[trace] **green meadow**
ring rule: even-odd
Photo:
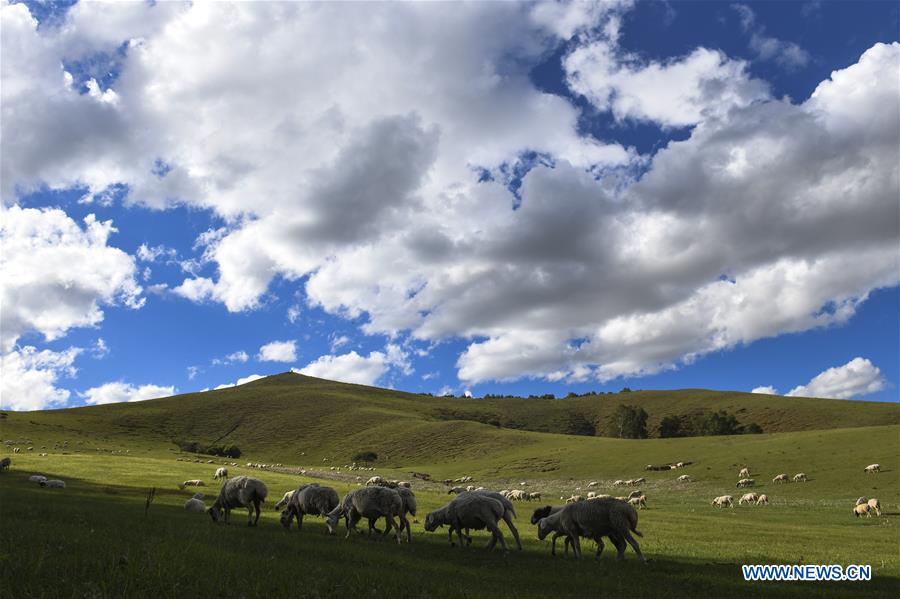
[[[369,596],[387,593],[408,597],[672,596],[733,596],[896,597],[900,589],[900,410],[896,404],[772,397],[713,391],[638,392],[557,400],[436,398],[331,382],[288,373],[225,390],[127,404],[27,413],[7,413],[0,421],[1,455],[13,458],[11,470],[0,474],[0,596],[11,597]],[[272,507],[284,492],[311,480],[333,486],[342,494],[374,474],[412,481],[420,506],[411,544],[398,545],[383,538],[328,536],[322,520],[308,517],[302,532],[283,530]],[[611,486],[612,480],[641,477],[649,508],[639,511],[640,544],[649,562],[640,564],[629,547],[624,561],[616,562],[610,543],[601,559],[574,559],[551,555],[529,522],[531,509],[586,491],[593,480],[599,493],[628,494]],[[476,484],[497,490],[515,487],[542,493],[542,501],[516,503],[524,551],[484,551],[489,536],[477,532],[472,548],[450,548],[445,530],[427,534],[422,527],[426,513],[450,500],[443,484],[410,478],[412,472],[427,472],[436,480],[472,475]],[[563,434],[573,412],[601,425],[619,402],[642,406],[650,415],[651,429],[663,416],[705,409],[727,409],[745,422],[759,422],[767,432],[758,435],[629,440]],[[179,490],[179,481],[202,478],[208,506],[219,488],[212,472],[225,461],[231,473],[255,475],[267,484],[270,494],[258,529],[245,526],[245,512],[233,512],[231,526],[214,525],[207,515],[186,513],[181,506],[197,489]],[[739,565],[744,564],[871,564],[871,582],[744,582]],[[739,468],[747,465],[758,485],[752,490],[769,495],[770,505],[717,510],[708,504],[718,494],[742,495],[735,485]],[[244,454],[234,459],[184,453],[176,441],[238,445]],[[850,514],[857,496],[879,497],[884,515],[859,520]],[[352,455],[366,449],[379,453],[374,472],[346,471]],[[67,489],[44,489],[26,480],[33,473],[66,480]],[[645,464],[692,461],[683,471],[644,471]],[[808,483],[772,484],[773,475],[806,472]],[[264,470],[245,467],[246,462],[282,463],[284,467]],[[864,465],[880,462],[881,474],[863,474]],[[695,482],[676,483],[679,474],[689,474]]]

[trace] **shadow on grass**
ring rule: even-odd
[[[751,596],[788,597],[812,593],[817,597],[831,597],[894,596],[900,579],[877,576],[869,583],[747,583],[742,578],[740,564],[687,558],[653,558],[646,565],[637,561],[629,548],[624,562],[616,562],[608,544],[602,560],[550,557],[547,544],[534,541],[531,530],[522,530],[526,550],[485,552],[486,535],[478,535],[472,548],[449,548],[445,529],[433,534],[416,527],[412,545],[397,545],[386,539],[326,534],[322,520],[307,518],[302,531],[282,529],[270,501],[258,528],[248,528],[240,517],[229,526],[213,524],[205,514],[188,514],[180,506],[195,490],[158,489],[156,502],[144,517],[145,489],[114,484],[97,484],[46,472],[67,481],[67,489],[49,489],[27,482],[27,474],[12,473],[0,475],[0,562],[8,573],[0,594],[11,597],[57,596],[61,587],[70,595],[111,596],[341,596],[390,593],[405,597],[449,597],[494,595],[502,597],[592,596],[607,593],[614,596],[645,597]]]

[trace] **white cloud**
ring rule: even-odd
[[[330,348],[333,353],[339,348],[350,343],[350,339],[347,335],[342,335],[333,337],[330,341]]]
[[[240,378],[234,383],[226,384],[222,384],[215,387],[215,390],[218,390],[238,386],[264,378],[266,378],[262,375],[257,374],[253,374],[246,377]]]
[[[759,394],[778,395],[778,392],[776,388],[772,386],[760,386],[752,389],[751,393]]]
[[[618,120],[628,119],[654,121],[664,126],[681,126],[694,125],[708,117],[721,117],[732,108],[745,106],[768,97],[767,84],[750,78],[743,61],[729,59],[719,51],[699,48],[684,57],[663,62],[646,62],[633,55],[618,56],[616,46],[605,40],[600,40],[578,47],[565,58],[564,62],[569,88],[584,96],[600,110],[611,111]]]
[[[153,246],[149,246],[145,243],[140,245],[136,253],[137,257],[144,262],[153,262],[162,258],[166,260],[174,260],[177,256],[177,252],[174,248],[170,248],[163,245]]]
[[[750,46],[760,60],[773,61],[788,69],[795,69],[806,65],[810,59],[809,53],[797,44],[766,35],[765,28],[757,24],[755,14],[751,8],[745,5],[736,4],[732,7],[738,13],[743,29],[750,34]]]
[[[86,404],[93,405],[98,405],[123,402],[134,402],[174,395],[177,391],[174,386],[161,386],[150,384],[135,386],[131,384],[122,382],[110,382],[99,386],[90,388],[79,394],[84,399]]]
[[[396,368],[405,374],[411,374],[412,370],[407,353],[395,344],[388,344],[384,352],[372,351],[366,356],[361,356],[355,351],[339,355],[324,355],[300,369],[294,369],[294,371],[305,375],[342,382],[369,385],[373,385],[392,368]]]
[[[867,359],[860,357],[856,357],[845,365],[830,368],[817,375],[805,385],[799,385],[785,395],[790,396],[815,397],[843,399],[854,398],[883,390],[886,386],[886,382],[879,368],[875,366]]]
[[[197,366],[188,366],[187,369],[187,375],[189,380],[193,380],[201,371],[199,367]]]
[[[38,351],[35,347],[27,346],[3,354],[0,359],[0,405],[5,410],[35,410],[65,406],[70,394],[68,390],[56,387],[57,380],[61,377],[74,377],[76,373],[74,362],[82,350],[78,348],[70,348],[61,352],[46,350]]]
[[[227,365],[237,363],[246,363],[249,359],[249,355],[244,350],[240,350],[227,355],[223,358],[216,358],[212,360],[212,365]]]
[[[295,304],[288,308],[287,315],[288,321],[293,324],[299,319],[301,312],[300,306]]]
[[[96,359],[101,359],[110,354],[110,350],[103,338],[102,337],[97,339],[91,350],[92,357]]]
[[[283,362],[292,362],[296,360],[296,341],[292,340],[288,341],[274,341],[260,347],[259,352],[255,358],[260,361]]]
[[[34,331],[42,334],[47,341],[63,337],[71,328],[97,325],[104,318],[100,305],[123,305],[137,309],[143,305],[142,290],[135,278],[136,269],[133,258],[121,250],[108,245],[109,236],[116,231],[110,221],[99,221],[92,215],[87,216],[82,227],[59,209],[35,209],[13,206],[0,209],[0,267],[3,274],[0,284],[0,303],[2,307],[2,344],[4,351],[10,350],[21,335]]]

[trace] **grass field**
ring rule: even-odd
[[[466,420],[445,420],[441,409],[502,410],[514,401],[515,418],[528,420],[522,399],[484,403],[444,400],[284,375],[223,391],[122,405],[8,415],[0,421],[0,436],[14,447],[29,443],[35,450],[12,454],[12,471],[0,475],[0,553],[3,597],[347,596],[392,593],[405,597],[474,596],[533,597],[611,594],[615,596],[737,596],[894,597],[900,591],[900,427],[896,423],[897,406],[850,402],[810,404],[821,400],[782,400],[794,423],[790,432],[728,437],[626,440],[513,430]],[[609,486],[614,479],[645,476],[649,508],[640,512],[641,546],[650,563],[641,565],[629,548],[624,562],[615,562],[609,543],[602,560],[553,558],[528,521],[534,502],[516,505],[525,551],[483,551],[488,536],[479,533],[472,549],[449,548],[445,531],[424,532],[424,514],[449,500],[442,484],[414,482],[420,508],[412,544],[398,546],[381,539],[326,536],[321,519],[308,519],[302,532],[282,530],[271,507],[283,492],[311,479],[334,487],[341,493],[356,486],[355,473],[331,471],[356,451],[371,448],[382,454],[376,473],[409,480],[411,470],[428,472],[438,479],[469,474],[487,488],[510,488],[522,481],[554,503],[595,479],[599,492],[622,493]],[[259,529],[247,529],[239,512],[230,526],[214,525],[206,515],[186,514],[181,506],[194,490],[179,490],[176,482],[194,478],[206,479],[210,496],[218,489],[211,476],[217,464],[175,460],[199,457],[177,451],[173,438],[234,442],[246,453],[235,462],[274,462],[310,469],[309,476],[231,466],[231,474],[251,474],[265,481],[271,493]],[[872,564],[873,581],[856,583],[746,583],[741,577],[741,563]],[[713,495],[741,495],[734,487],[739,467],[747,464],[772,505],[718,510],[708,504]],[[732,402],[730,410],[763,414],[773,398],[706,392],[674,392],[676,412],[691,402]],[[850,510],[859,495],[880,498],[885,513],[881,518],[856,520]],[[43,489],[25,480],[34,472],[67,480],[65,490]],[[644,472],[645,463],[693,460],[688,468],[673,472]],[[775,473],[807,472],[809,483],[772,485]],[[653,414],[661,400],[634,394],[629,399]],[[872,461],[883,464],[880,475],[867,475],[861,470]],[[156,499],[145,513],[145,499],[151,486],[157,489]],[[697,482],[678,485],[675,476],[689,473]],[[821,429],[800,430],[807,414]],[[532,429],[550,409],[536,409]],[[871,426],[880,416],[885,425]]]

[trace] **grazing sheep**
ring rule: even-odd
[[[756,493],[746,493],[739,499],[738,504],[741,505],[745,502],[752,505],[756,503],[759,499],[759,495]]]
[[[335,534],[338,520],[343,516],[347,530],[347,534],[345,538],[349,538],[353,531],[363,534],[355,528],[360,519],[365,518],[369,520],[371,530],[373,522],[383,516],[386,521],[385,536],[394,528],[396,541],[400,543],[399,529],[394,518],[402,515],[403,501],[399,493],[393,490],[378,486],[373,486],[350,490],[344,497],[340,504],[327,514],[326,523],[329,534]]]
[[[640,477],[638,478],[633,480],[632,483],[634,485],[641,484],[646,482],[646,480],[644,477]]]
[[[542,496],[540,492],[529,492],[528,495],[527,499],[530,501],[540,501]]]
[[[366,486],[378,485],[382,485],[386,482],[384,478],[380,476],[373,476],[366,481]]]
[[[612,496],[608,494],[596,494],[593,498],[589,498],[589,500],[595,500],[612,498]]]
[[[592,491],[587,493],[587,500],[590,500],[595,498],[597,494],[597,493]]]
[[[458,494],[466,491],[465,487],[455,486],[450,488],[449,488],[447,492],[449,494]]]
[[[767,495],[765,494],[761,494],[757,500],[755,505],[768,505],[769,503],[769,499]]]
[[[465,488],[466,492],[471,492],[475,490],[475,486],[473,485],[469,485]]]
[[[863,497],[859,497],[856,501],[855,505],[859,505],[868,503],[868,498],[864,496]]]
[[[877,516],[881,517],[881,508],[879,500],[876,498],[870,498],[867,502],[868,507],[875,512]]]
[[[407,535],[407,542],[411,544],[411,527],[408,519],[407,514],[411,515],[415,518],[417,511],[417,503],[415,495],[413,491],[406,487],[399,487],[396,491],[398,492],[403,503],[400,521],[400,534],[405,528]]]
[[[864,469],[864,473],[879,473],[880,471],[880,464],[876,463],[868,465]]]
[[[612,486],[622,486],[626,484],[626,482],[620,479],[616,479],[612,484]]]
[[[589,488],[598,486],[600,484],[596,481],[593,481],[588,483],[587,487],[589,487]]]
[[[739,479],[745,479],[750,477],[750,473],[749,468],[744,467],[740,470],[739,475]]]
[[[636,497],[630,498],[628,501],[629,504],[639,509],[642,509],[646,507],[646,495],[641,495]]]
[[[584,497],[580,495],[573,495],[564,501],[567,505],[568,504],[580,502],[584,501]]]
[[[733,508],[733,497],[729,495],[715,497],[710,504],[716,507],[721,508],[727,506]]]
[[[11,463],[11,458],[9,457],[4,457],[0,462],[0,471],[9,470]]]
[[[514,523],[514,519],[516,515],[514,507],[511,500],[501,494],[487,490],[479,491],[476,490],[475,493],[495,499],[503,505],[504,509],[502,518],[511,532],[519,550],[522,550],[522,546],[517,528]]]
[[[40,483],[47,481],[47,477],[42,475],[32,475],[28,477],[29,482]]]
[[[46,480],[39,483],[41,487],[52,488],[66,488],[66,484],[63,480],[51,479],[50,480]]]
[[[432,532],[442,525],[448,525],[450,544],[454,545],[452,535],[455,530],[461,546],[471,545],[471,537],[463,534],[463,529],[472,529],[476,530],[489,529],[493,535],[487,547],[490,551],[499,541],[504,550],[508,550],[505,540],[498,526],[498,522],[504,514],[505,509],[503,504],[499,500],[480,493],[466,493],[456,498],[445,506],[428,514],[425,523],[425,531]],[[465,535],[466,542],[462,541]]]
[[[261,480],[246,476],[237,476],[226,481],[222,486],[217,498],[213,504],[207,511],[214,522],[218,522],[223,510],[225,524],[229,523],[231,509],[245,506],[248,510],[248,526],[257,526],[260,515],[260,504],[265,501],[268,493],[267,487]],[[255,509],[255,521],[252,517]]]
[[[808,479],[806,474],[804,473],[798,473],[793,477],[793,481],[796,482],[807,482]]]
[[[411,489],[412,486],[410,482],[406,481],[401,481],[399,482],[398,483],[398,487],[406,488],[407,489]]]
[[[204,502],[197,498],[191,498],[186,501],[184,505],[184,509],[189,512],[198,513],[202,513],[206,511],[206,507]]]
[[[861,504],[854,507],[853,512],[854,516],[858,518],[863,515],[867,517],[871,517],[870,508],[868,504]]]
[[[296,491],[296,490],[290,490],[284,493],[282,499],[277,502],[274,507],[274,511],[280,511],[286,508]]]
[[[644,495],[642,494],[644,493],[640,490],[634,490],[628,495],[628,499],[630,499]]]
[[[179,489],[183,489],[188,486],[206,486],[204,482],[201,480],[194,479],[196,480],[190,480],[182,482],[184,483],[179,484]]]
[[[527,499],[527,492],[517,489],[513,489],[507,494],[507,498],[512,501],[521,501]]]
[[[597,558],[601,555],[603,548],[602,537],[607,535],[617,548],[617,560],[624,559],[625,541],[630,544],[641,561],[646,561],[637,542],[631,534],[633,532],[639,536],[644,536],[636,528],[638,519],[636,510],[632,506],[614,499],[576,503],[564,507],[560,510],[538,521],[538,538],[542,540],[551,532],[564,535],[571,541],[576,559],[582,557],[580,537],[591,539],[598,543]]]
[[[778,475],[772,479],[773,484],[778,483],[785,483],[789,482],[789,475],[785,473],[783,473]]]
[[[755,485],[755,483],[754,479],[740,479],[736,485],[736,488],[751,487]]]
[[[690,475],[681,475],[675,480],[678,482],[692,482],[692,479]]]
[[[228,471],[227,468],[221,467],[215,471],[214,480],[227,479],[228,475]]]
[[[328,514],[338,506],[339,500],[337,492],[329,487],[320,486],[316,483],[303,485],[295,490],[281,514],[281,524],[289,530],[295,516],[297,519],[297,529],[301,530],[304,515],[317,515],[324,516]]]

